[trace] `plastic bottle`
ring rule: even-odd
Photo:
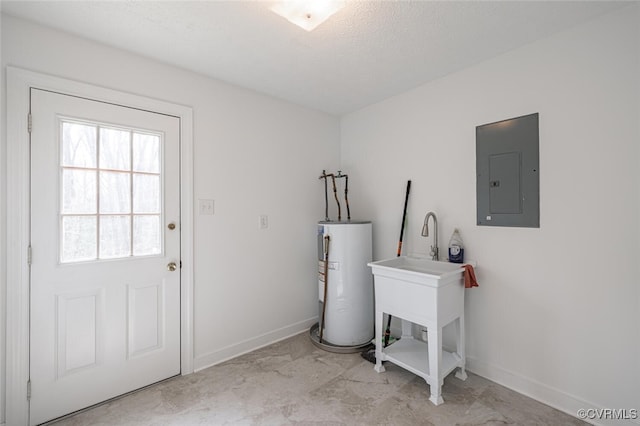
[[[448,252],[449,256],[449,262],[456,263],[464,263],[464,249],[462,239],[459,232],[457,228],[455,228],[449,242]]]

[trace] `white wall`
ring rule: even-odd
[[[470,369],[575,414],[578,408],[596,407],[618,409],[640,409],[640,171],[640,64],[640,7],[634,5],[371,106],[342,118],[342,166],[353,178],[353,192],[362,195],[358,209],[370,211],[374,226],[374,258],[394,257],[399,230],[406,179],[413,179],[405,251],[426,254],[429,241],[419,236],[424,214],[432,209],[438,214],[440,228],[440,247],[444,251],[454,227],[460,228],[466,247],[466,257],[477,260],[480,287],[466,292],[467,342]],[[475,126],[535,112],[540,112],[540,164],[541,222],[540,229],[476,227],[475,174]]]
[[[194,109],[195,199],[210,198],[215,200],[215,215],[195,217],[195,366],[199,368],[308,327],[317,315],[315,221],[322,218],[324,213],[322,186],[317,177],[323,169],[337,170],[339,160],[339,122],[337,118],[130,54],[11,17],[2,16],[2,87],[5,88],[4,69],[9,65],[190,106]],[[4,330],[6,276],[3,271],[1,278],[0,329]],[[269,230],[258,230],[259,214],[269,214]],[[6,221],[5,192],[1,190],[1,223]],[[0,159],[6,158],[6,133],[3,129]],[[2,188],[6,181],[4,160],[2,160]],[[5,341],[3,333],[0,345],[4,348]],[[0,411],[0,424],[4,417]]]

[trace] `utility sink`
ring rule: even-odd
[[[395,258],[368,263],[374,275],[375,301],[375,325],[376,363],[375,370],[380,373],[386,371],[381,361],[389,361],[425,379],[431,390],[430,401],[436,405],[443,403],[441,388],[445,377],[454,370],[459,369],[455,376],[465,381],[464,293],[463,270],[460,264],[436,261],[418,257],[402,256]],[[384,314],[389,314],[402,320],[402,338],[393,344],[383,348],[381,344],[384,330]],[[451,352],[442,349],[442,331],[445,326],[451,323],[455,324],[456,336],[455,350]],[[426,343],[413,337],[411,322],[427,329],[428,338]]]
[[[453,263],[432,260],[424,258],[408,256],[403,256],[369,263],[374,275],[379,275],[432,286],[439,286],[445,282],[450,282],[450,278],[456,278],[463,273],[462,265]]]

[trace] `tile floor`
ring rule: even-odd
[[[471,373],[464,383],[450,374],[445,380],[443,395],[445,403],[437,407],[428,402],[429,392],[424,380],[390,363],[385,363],[386,373],[377,374],[372,365],[357,354],[333,354],[318,349],[310,341],[308,333],[304,333],[188,376],[177,377],[56,422],[55,426],[70,425],[365,425],[576,425],[586,423]]]

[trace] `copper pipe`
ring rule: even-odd
[[[348,175],[340,173],[342,172],[338,170],[338,175],[337,173],[336,178],[345,178],[345,188],[344,190],[345,202],[347,210],[347,220],[351,221],[350,208],[348,198]]]
[[[327,180],[327,176],[325,170],[324,171],[323,169],[322,174],[319,178],[320,179],[324,179],[325,199],[325,221],[329,222],[328,207],[328,195]]]
[[[326,174],[326,176],[331,177],[332,181],[334,196],[337,204],[338,212],[338,221],[341,221],[341,207],[337,193],[337,189],[335,180],[336,176],[333,174]]]

